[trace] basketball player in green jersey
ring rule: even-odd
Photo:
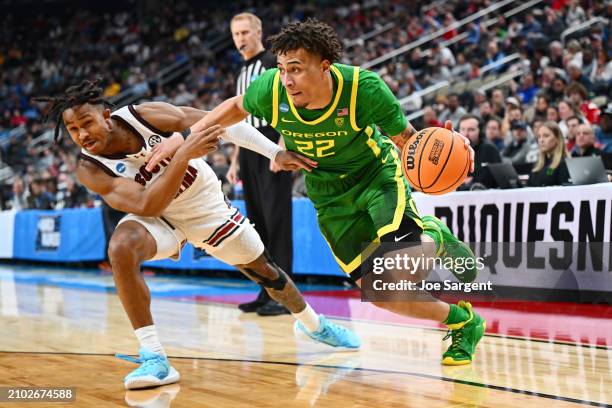
[[[407,121],[396,98],[377,74],[351,66],[336,63],[341,58],[341,45],[332,27],[314,20],[289,24],[271,39],[271,51],[277,55],[278,68],[269,70],[252,82],[244,95],[226,100],[191,128],[195,131],[216,124],[228,126],[246,118],[250,114],[265,119],[282,135],[287,150],[298,152],[318,162],[318,166],[305,175],[308,194],[315,207],[320,228],[341,268],[361,286],[361,277],[366,261],[383,242],[428,243],[435,242],[437,256],[454,259],[475,257],[469,247],[455,238],[445,224],[433,216],[419,217],[407,183],[403,177],[395,145],[401,148],[405,143],[415,143],[415,130]],[[377,306],[405,316],[435,320],[448,326],[452,344],[443,355],[442,363],[449,365],[469,364],[472,360],[476,345],[484,334],[485,323],[468,302],[461,301],[454,306],[432,298],[428,301],[403,301],[374,302]],[[153,167],[159,160],[172,154],[182,142],[182,138],[171,138],[156,146],[148,164]],[[460,281],[469,282],[475,279],[476,272],[475,268],[463,272],[451,270]],[[473,151],[466,140],[466,145],[473,159]],[[382,134],[377,128],[382,129],[390,138]]]

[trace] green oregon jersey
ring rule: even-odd
[[[280,71],[276,69],[267,70],[251,84],[244,96],[243,103],[245,109],[255,116],[263,118],[283,136],[287,150],[296,152],[318,161],[318,167],[307,177],[323,180],[342,178],[357,172],[379,158],[384,161],[387,153],[393,146],[390,141],[379,132],[378,127],[390,135],[400,134],[406,127],[407,123],[398,101],[383,81],[377,74],[351,66],[333,63],[331,70],[334,86],[331,102],[323,109],[308,109],[295,107],[280,80]]]

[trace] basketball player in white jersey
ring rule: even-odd
[[[150,387],[179,381],[179,373],[170,365],[157,335],[150,309],[150,292],[140,272],[141,262],[171,257],[178,260],[182,246],[187,242],[206,251],[212,256],[236,267],[254,281],[264,286],[272,298],[284,305],[296,318],[296,333],[305,332],[312,339],[338,349],[359,349],[360,341],[354,333],[316,314],[284,272],[268,258],[262,242],[252,226],[224,197],[217,176],[201,157],[216,149],[220,136],[238,145],[265,155],[284,170],[303,169],[310,171],[317,162],[281,149],[245,122],[223,130],[217,125],[192,134],[182,133],[186,140],[171,160],[164,160],[150,172],[145,170],[147,153],[164,138],[188,129],[205,115],[205,111],[158,102],[126,107],[110,112],[95,82],[86,81],[69,89],[58,98],[37,98],[52,103],[46,117],[52,116],[56,119],[55,141],[65,127],[74,142],[82,148],[76,172],[78,181],[98,194],[112,207],[130,214],[121,220],[110,240],[108,254],[118,295],[134,329],[140,345],[140,359],[122,355],[118,356],[142,365],[124,378],[125,388],[132,389]]]

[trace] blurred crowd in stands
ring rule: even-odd
[[[49,130],[54,124],[42,124],[40,107],[31,104],[31,96],[54,95],[85,78],[102,77],[107,99],[121,101],[125,92],[135,97],[131,101],[157,100],[209,110],[235,93],[235,78],[242,60],[231,41],[229,26],[231,16],[242,11],[253,11],[264,20],[264,36],[277,32],[283,23],[312,16],[330,22],[346,45],[342,62],[359,66],[380,57],[370,69],[379,73],[400,100],[417,128],[442,125],[446,119],[471,139],[477,153],[477,171],[462,188],[497,187],[489,174],[483,174],[484,163],[509,161],[522,173],[531,174],[534,167],[549,174],[560,164],[546,144],[560,133],[564,147],[559,154],[563,157],[612,153],[612,71],[612,0],[543,0],[514,13],[523,1],[458,0],[434,1],[364,0],[360,2],[305,1],[270,4],[254,1],[227,2],[222,8],[185,0],[171,4],[131,1],[86,6],[72,1],[45,2],[34,14],[25,3],[1,17],[0,39],[0,209],[63,208],[98,205],[98,200],[75,182],[76,148],[66,137],[54,146]],[[240,196],[240,186],[229,186],[224,179],[231,147],[225,147],[208,158],[230,196]],[[159,74],[184,61],[188,69],[173,78]],[[531,177],[530,185],[558,184],[554,179]],[[297,196],[305,193],[299,180],[294,190]],[[398,49],[407,51],[393,57],[385,56]]]

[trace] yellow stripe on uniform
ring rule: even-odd
[[[377,145],[376,141],[371,138],[372,134],[373,136],[374,130],[369,126],[367,126],[365,130],[366,135],[368,136],[368,140],[366,142],[367,144],[373,152],[375,156],[375,157],[379,157],[381,152],[381,148]]]
[[[328,118],[335,110],[341,96],[343,88],[344,80],[339,70],[332,65],[330,67],[332,72],[335,74],[338,82],[338,86],[333,104],[323,115],[316,119],[311,121],[307,121],[301,118],[294,105],[291,98],[287,95],[288,102],[292,112],[295,117],[301,122],[307,125],[316,125],[322,122]]]
[[[275,75],[273,80],[272,99],[272,117],[271,126],[276,127],[278,120],[278,111],[279,107],[278,106],[279,98],[278,91],[278,87],[280,79],[280,71],[277,71]]]
[[[357,132],[361,130],[358,126],[356,119],[356,105],[358,88],[359,78],[359,67],[354,67],[353,74],[352,88],[350,100],[350,113],[349,111],[350,119],[350,123],[352,128]]]
[[[424,229],[424,225],[421,220],[416,207],[413,197],[409,197],[408,203],[411,209],[418,218],[412,218],[418,226],[422,229]],[[399,150],[395,144],[389,139],[385,137],[382,140],[383,143],[388,144],[392,147],[392,151],[395,152],[394,158],[397,159],[397,153],[399,153]],[[396,160],[396,164],[399,166],[400,172],[401,176],[401,164],[399,160]]]
[[[380,228],[377,232],[377,236],[360,254],[347,264],[345,263],[334,254],[333,249],[325,237],[335,259],[345,273],[349,274],[362,264],[363,260],[368,258],[380,245],[380,238],[386,234],[397,230],[401,223],[406,207],[406,189],[404,185],[403,177],[399,158],[395,149],[391,149],[390,152],[396,165],[396,171],[394,177],[396,181],[398,190],[396,207],[393,219],[391,223]],[[417,214],[415,206],[411,196],[408,202],[412,210]],[[420,219],[413,219],[421,228],[424,228]]]
[[[343,271],[347,274],[351,273],[363,263],[362,259],[366,259],[377,249],[380,244],[380,238],[375,238],[357,257],[353,259],[350,263],[346,264],[339,258],[335,254],[332,247],[327,240],[323,234],[322,235],[330,248],[330,249],[334,258]]]
[[[401,166],[399,158],[395,149],[390,149],[390,152],[394,159],[396,166],[395,178],[398,190],[396,207],[393,219],[391,223],[380,228],[377,232],[378,237],[381,237],[390,232],[396,231],[399,227],[405,211],[406,203],[406,190],[404,184]]]
[[[413,219],[418,226],[423,230],[424,230],[424,225],[420,218],[420,216],[416,208],[416,206],[412,197],[410,197],[408,201],[410,207],[414,213],[415,214],[417,215],[417,218],[413,218]]]
[[[354,67],[353,70],[352,86],[350,100],[349,116],[352,129],[358,132],[362,129],[358,127],[356,120],[356,107],[358,90],[359,76],[359,67]],[[376,141],[370,138],[374,134],[374,130],[370,126],[366,126],[365,132],[368,137],[367,144],[373,152],[376,158],[380,156],[381,150],[378,146]]]

